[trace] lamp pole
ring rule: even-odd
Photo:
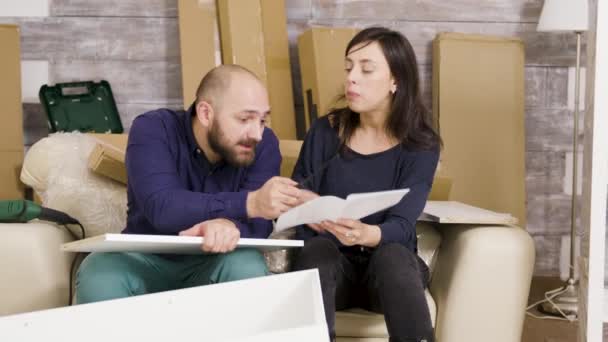
[[[551,301],[554,303],[544,302],[541,306],[541,311],[549,314],[558,315],[564,314],[578,316],[578,285],[575,279],[576,235],[576,212],[578,161],[578,133],[580,93],[580,68],[581,46],[581,39],[582,31],[575,31],[577,39],[576,59],[575,80],[574,109],[573,150],[573,172],[571,202],[571,223],[570,228],[571,232],[570,243],[570,254],[569,277],[567,283],[560,293]]]

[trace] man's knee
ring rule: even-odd
[[[129,275],[131,268],[127,259],[123,253],[94,253],[87,256],[80,266],[76,276],[75,286],[76,290],[76,303],[80,304],[120,298],[136,295],[137,290],[137,286]]]
[[[218,283],[264,276],[270,274],[264,258],[261,252],[256,249],[250,248],[239,248],[229,253],[218,255],[219,260],[213,281]]]

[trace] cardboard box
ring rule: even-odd
[[[304,106],[304,117],[298,119],[298,127],[302,124],[306,131],[310,128],[310,123],[318,117],[325,115],[331,108],[345,106],[345,102],[337,102],[338,97],[344,94],[344,81],[345,77],[344,66],[344,57],[346,46],[359,30],[351,28],[325,28],[317,27],[305,31],[298,39],[298,48]]]
[[[24,157],[24,152],[22,151],[0,151],[0,159],[1,163],[0,170],[0,200],[5,200],[20,199],[24,198],[24,186],[19,179]]]
[[[452,185],[452,178],[446,177],[436,176],[433,181],[433,184],[430,192],[428,198],[429,201],[447,201],[450,197],[450,193]]]
[[[10,151],[23,149],[23,123],[22,104],[21,100],[20,33],[19,27],[15,25],[4,25],[0,24],[0,45],[2,52],[0,56],[0,118],[2,123],[0,126],[0,151]]]
[[[0,57],[0,159],[0,199],[16,199],[24,197],[24,189],[19,177],[24,154],[23,149],[23,120],[21,96],[21,77],[20,34],[19,27],[15,25],[6,25],[0,24],[0,46],[2,50]]]
[[[184,342],[205,341],[258,342],[301,341],[329,342],[318,272],[317,269],[208,285],[144,295],[9,316],[0,317],[0,341],[36,341],[43,340],[68,342],[93,341],[135,341],[162,342],[172,340]]]
[[[262,11],[262,20],[264,35],[264,41],[265,61],[267,68],[266,80],[269,94],[272,111],[272,128],[279,138],[286,139],[296,139],[295,109],[294,105],[291,69],[290,63],[289,46],[285,2],[276,0],[260,0]]]
[[[279,145],[280,150],[282,159],[280,175],[284,177],[291,177],[296,163],[299,156],[299,154],[303,141],[301,140],[280,140]]]
[[[524,228],[526,223],[524,84],[524,45],[520,39],[452,33],[442,33],[437,36],[433,43],[433,108],[434,120],[445,143],[441,161],[447,166],[447,176],[454,179],[450,199],[486,209],[513,214]]]
[[[213,68],[221,63],[221,52],[219,46],[219,32],[216,11],[216,5],[215,0],[179,0],[178,5],[180,46],[182,78],[183,102],[184,108],[188,108],[195,100],[196,91],[203,76]]]
[[[121,183],[126,184],[127,182],[127,175],[125,165],[125,157],[128,138],[128,134],[89,134],[97,140],[97,144],[89,156],[88,163],[89,169],[96,173],[110,178]]]
[[[285,5],[283,0],[217,0],[218,5],[222,58],[224,64],[238,64],[247,68],[257,75],[267,87],[272,114],[269,121],[269,125],[280,139],[296,139],[296,132],[288,42]]]

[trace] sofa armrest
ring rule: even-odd
[[[436,332],[437,340],[444,342],[485,342],[489,341],[502,342],[520,342],[534,264],[535,252],[533,240],[526,231],[518,227],[459,225],[442,225],[437,228],[442,235],[442,241],[434,274],[429,287],[438,307]]]
[[[74,255],[60,251],[61,244],[74,240],[64,228],[43,222],[0,224],[0,315],[14,314],[68,305],[69,288],[68,288],[70,268]]]

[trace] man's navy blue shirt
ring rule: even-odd
[[[261,187],[268,179],[279,174],[281,159],[277,138],[271,130],[266,127],[261,142],[257,145],[255,160],[250,166],[240,168],[221,162],[214,164],[210,163],[196,142],[192,127],[192,108],[188,111],[174,111],[166,109],[159,109],[138,116],[134,121],[130,130],[126,155],[128,203],[127,225],[122,233],[174,235],[203,221],[219,218],[226,218],[236,223],[242,238],[266,238],[272,231],[272,222],[261,218],[249,219],[247,215],[246,202],[248,193]]]

